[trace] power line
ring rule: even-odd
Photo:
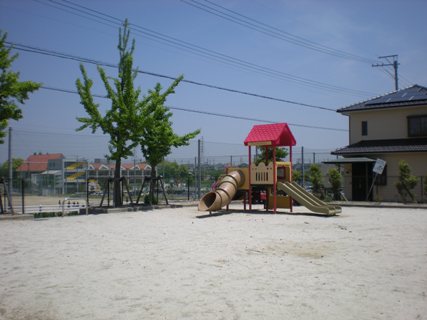
[[[108,67],[117,68],[119,67],[115,64],[101,61],[60,52],[26,45],[7,41],[5,41],[6,44],[14,49],[22,51],[41,54],[49,56],[81,62]],[[295,101],[287,99],[273,97],[269,96],[245,91],[204,83],[192,80],[183,79],[182,82],[186,83],[229,92],[239,94],[280,102],[292,104],[300,106],[335,112],[335,109]],[[134,69],[139,73],[172,80],[176,80],[176,77],[166,75],[153,72],[138,70],[140,69]]]
[[[375,93],[365,91],[347,88],[309,79],[283,72],[270,68],[262,66],[212,50],[169,36],[135,24],[130,24],[130,28],[138,34],[171,46],[191,53],[200,56],[230,65],[236,66],[241,69],[262,74],[269,77],[282,80],[290,80],[298,83],[302,85],[337,93],[361,96],[371,95]],[[99,22],[100,19],[106,22],[121,26],[122,20],[112,16],[90,8],[80,5],[68,0],[62,0],[62,2],[55,0],[48,1],[55,4],[57,9],[62,10],[64,7],[68,13],[70,9],[76,11],[74,14],[88,19],[94,21]],[[45,3],[38,0],[41,3]]]
[[[227,118],[231,119],[244,120],[265,123],[275,123],[278,121],[273,121],[247,117],[238,116],[234,115],[203,111],[195,109],[186,108],[174,106],[168,106],[169,109],[187,112],[219,117]],[[292,123],[288,123],[290,126],[307,128],[334,131],[346,132],[349,130],[344,129],[316,126]],[[73,90],[64,89],[47,86],[42,85],[41,88],[47,90],[56,91],[65,93],[78,94],[78,92]],[[93,94],[93,96],[100,98],[106,98],[108,97],[98,94]]]
[[[230,9],[208,0],[204,0],[200,1],[196,0],[181,0],[183,3],[231,22],[245,27],[275,38],[322,53],[345,59],[347,59],[370,64],[376,61],[376,60],[364,57],[348,52],[323,45],[305,38],[295,35],[257,20]]]

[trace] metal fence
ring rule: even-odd
[[[90,176],[84,181],[77,182],[78,187],[69,192],[64,194],[60,192],[61,188],[57,188],[50,180],[36,180],[29,178],[14,178],[12,192],[8,193],[8,181],[4,180],[0,185],[1,200],[0,204],[4,212],[10,212],[12,207],[16,213],[32,213],[46,211],[55,211],[59,212],[64,209],[70,211],[81,209],[85,207],[86,201],[90,207],[113,206],[113,187],[112,178],[98,176],[98,180]],[[197,201],[201,195],[211,190],[213,184],[228,166],[246,166],[245,162],[237,158],[232,161],[230,156],[230,163],[217,163],[206,161],[198,167],[193,164],[187,165],[186,176],[171,175],[165,169],[162,176],[162,166],[159,166],[159,172],[162,179],[156,185],[154,194],[159,203],[175,203],[185,201]],[[396,186],[399,176],[388,176],[385,185],[374,185],[371,200],[376,201],[383,201],[387,199],[393,199],[397,202],[414,202],[423,203],[427,202],[427,177],[417,177],[418,183],[411,191],[413,199],[408,195],[405,200],[399,194]],[[136,204],[137,200],[139,204],[144,204],[149,191],[149,177],[142,177],[135,172],[135,176],[130,175],[121,183],[123,204],[127,205]],[[332,193],[328,180],[328,176],[324,173],[323,178],[324,187],[322,197],[331,198]],[[310,182],[306,178],[305,187],[310,188]],[[200,172],[200,187],[197,181]],[[351,198],[351,195],[342,195],[347,198]],[[303,184],[302,179],[298,183]]]

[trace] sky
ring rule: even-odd
[[[394,91],[393,67],[371,67],[388,61],[377,57],[398,54],[399,87],[404,88],[416,84],[427,86],[427,41],[427,0],[360,0],[356,1],[312,0],[293,1],[283,0],[122,0],[0,0],[0,29],[8,34],[7,40],[18,47],[27,46],[52,53],[52,51],[112,64],[118,63],[118,29],[120,22],[127,18],[131,25],[131,35],[136,41],[134,64],[141,72],[135,82],[144,94],[159,82],[166,88],[173,80],[147,74],[151,73],[173,77],[184,75],[184,79],[201,84],[181,83],[167,102],[173,113],[173,128],[179,135],[201,128],[201,134],[190,146],[176,150],[168,158],[183,162],[192,161],[197,154],[197,139],[203,139],[203,155],[219,158],[246,154],[243,142],[253,125],[269,122],[285,122],[289,124],[298,144],[295,148],[326,153],[348,144],[348,118],[334,110]],[[99,132],[93,134],[89,131],[75,132],[80,125],[76,118],[86,115],[76,91],[75,81],[81,76],[78,61],[15,49],[19,56],[12,66],[13,71],[19,71],[21,79],[41,82],[45,87],[32,94],[22,107],[24,119],[9,122],[12,129],[12,157],[26,158],[35,152],[62,153],[69,158],[101,158],[108,153],[108,139]],[[95,65],[83,63],[94,82],[93,94],[106,95]],[[8,142],[0,146],[0,162],[8,160]],[[108,99],[96,98],[103,112],[110,107]],[[111,77],[117,77],[117,68],[104,67]],[[141,159],[141,151],[136,148],[134,158]]]

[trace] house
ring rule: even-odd
[[[427,196],[424,192],[424,185],[427,181],[427,88],[420,85],[416,85],[340,109],[336,111],[349,117],[349,145],[331,153],[344,158],[326,162],[340,164],[344,169],[344,192],[349,200],[400,201],[396,186],[399,175],[399,163],[402,159],[410,165],[412,175],[418,176],[418,183],[413,191],[417,201],[427,201]],[[386,160],[386,166],[381,175],[376,175],[372,170],[377,159]]]

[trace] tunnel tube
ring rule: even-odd
[[[198,208],[199,211],[217,211],[231,202],[235,195],[238,189],[244,182],[244,175],[241,171],[237,170],[229,173],[222,178],[219,183],[215,190],[207,193],[202,197],[199,203]]]

